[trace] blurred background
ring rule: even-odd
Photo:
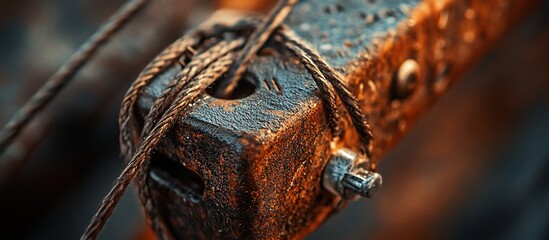
[[[411,131],[381,163],[380,170],[384,175],[384,187],[377,198],[355,202],[330,219],[311,235],[309,239],[464,239],[549,239],[549,60],[549,3],[545,2],[514,27],[466,73],[464,77],[423,116]],[[119,157],[117,116],[123,94],[140,71],[155,55],[189,28],[204,20],[215,9],[226,7],[266,12],[277,1],[239,0],[196,1],[192,0],[155,0],[111,42],[76,76],[74,80],[28,128],[4,157],[6,161],[21,158],[26,160],[24,165],[0,171],[3,184],[0,189],[0,239],[78,239],[100,201],[123,167]],[[4,125],[18,109],[82,42],[96,30],[97,26],[122,4],[124,0],[20,0],[22,1],[0,1],[0,125]],[[125,196],[101,235],[101,239],[150,239],[152,235],[144,223],[135,194],[132,188]],[[20,171],[18,178],[10,178],[7,171]]]

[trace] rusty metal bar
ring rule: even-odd
[[[163,220],[176,238],[302,238],[315,229],[330,215],[338,210],[336,197],[321,187],[322,170],[333,151],[341,147],[356,149],[359,142],[352,128],[348,126],[337,142],[333,142],[318,91],[311,77],[292,54],[273,44],[268,44],[249,67],[247,77],[252,94],[242,98],[228,100],[205,96],[164,141],[153,157],[148,181]],[[370,119],[374,134],[373,161],[379,161],[412,125],[417,116],[428,108],[505,30],[535,5],[535,1],[490,0],[448,1],[427,0],[423,1],[364,1],[360,0],[340,1],[325,1],[303,0],[298,3],[285,23],[318,50],[332,66],[344,74],[347,85],[360,100],[361,106]],[[171,70],[156,78],[140,101],[140,118],[144,117],[163,87],[181,68],[175,64]],[[219,13],[213,21],[226,21],[227,13]]]

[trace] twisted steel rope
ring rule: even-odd
[[[364,149],[360,150],[369,157],[371,157],[371,153],[373,134],[367,118],[365,114],[362,111],[355,96],[350,92],[343,81],[341,74],[327,64],[325,60],[308,44],[303,40],[298,37],[295,33],[285,26],[280,28],[280,36],[285,39],[288,47],[303,61],[303,59],[311,59],[315,66],[315,69],[319,69],[323,76],[328,80],[343,103],[363,144]],[[306,63],[305,65],[311,73],[312,71]],[[298,52],[293,50],[298,49]]]
[[[337,98],[335,93],[329,82],[310,56],[306,54],[306,53],[301,46],[292,41],[286,40],[287,44],[286,47],[296,55],[309,72],[319,89],[321,93],[322,100],[327,104],[327,112],[328,114],[327,119],[330,127],[332,131],[332,136],[337,136],[339,129],[339,120],[340,116],[338,110],[337,102]]]
[[[4,127],[0,132],[0,155],[2,155],[19,134],[24,127],[42,110],[50,103],[67,84],[78,71],[91,59],[98,49],[111,39],[113,35],[117,32],[151,0],[133,0],[127,2],[92,35],[46,82],[16,114]]]

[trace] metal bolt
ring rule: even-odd
[[[382,184],[382,178],[380,174],[369,170],[369,161],[364,156],[360,156],[351,150],[343,148],[336,151],[331,157],[324,170],[323,177],[323,184],[324,188],[336,195],[346,200],[355,200],[362,196],[369,198],[374,196],[378,191]]]

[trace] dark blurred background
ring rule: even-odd
[[[420,120],[412,130],[381,163],[380,170],[384,175],[384,188],[377,198],[355,202],[325,223],[309,239],[418,239],[435,238],[464,239],[549,239],[549,60],[549,3],[543,4],[513,28],[441,99]],[[117,115],[122,97],[131,82],[154,55],[183,33],[185,29],[203,20],[215,9],[223,7],[266,11],[275,1],[230,1],[158,0],[151,4],[81,72],[53,103],[24,133],[3,160],[25,158],[25,165],[18,169],[3,169],[0,173],[4,185],[0,188],[0,239],[75,239],[79,237],[100,200],[123,167],[119,157]],[[124,1],[120,0],[25,0],[0,2],[0,125],[4,124],[16,111],[85,39]],[[144,224],[133,189],[124,198],[102,234],[101,239],[143,239],[151,236]],[[21,170],[17,179],[8,179],[7,170]]]

